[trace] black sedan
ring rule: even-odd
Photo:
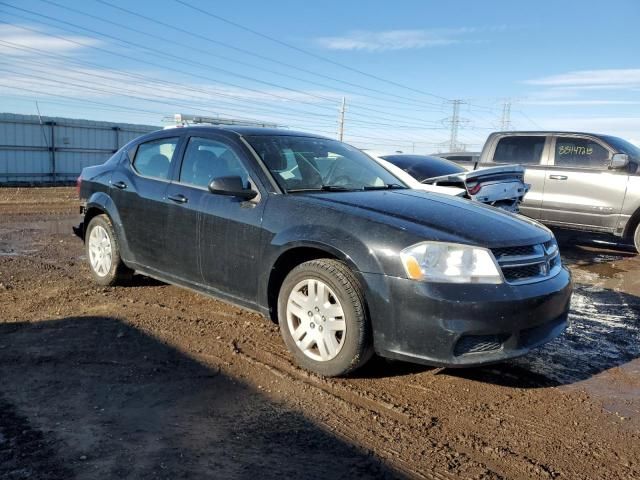
[[[331,139],[288,131],[244,127],[222,128],[200,126],[157,131],[130,142],[103,165],[83,169],[79,182],[84,222],[76,230],[85,241],[88,262],[95,282],[108,286],[127,279],[135,271],[261,312],[279,323],[284,341],[301,366],[326,376],[344,375],[365,363],[373,354],[442,366],[464,366],[491,363],[521,355],[557,336],[565,329],[572,287],[569,273],[562,265],[554,236],[538,223],[458,198],[411,190],[390,172],[357,149]]]

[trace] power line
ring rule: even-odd
[[[420,125],[393,123],[376,122],[354,119],[350,121],[357,124],[384,127],[391,127],[411,129],[437,129],[440,127],[431,127]],[[52,34],[44,34],[46,35],[61,39],[83,46],[106,52],[110,54],[127,58],[133,59],[139,62],[146,63],[157,67],[164,68],[164,66],[159,64],[121,54],[102,48],[62,37]],[[279,106],[278,109],[282,109],[305,115],[319,116],[326,118],[334,118],[329,115],[306,111],[286,106]],[[203,91],[199,90],[209,95],[218,95],[236,100],[238,99],[233,95],[216,92]],[[190,76],[207,79],[207,80],[216,81],[206,77],[192,73],[183,72]],[[43,34],[37,30],[22,26],[17,27],[39,33]],[[247,90],[268,95],[268,93],[250,89]],[[306,102],[299,102],[316,107],[318,105]],[[169,82],[184,88],[182,85]],[[232,85],[242,89],[243,87]],[[323,106],[323,108],[332,108]],[[85,72],[86,75],[91,75]],[[219,82],[224,84],[226,82]]]
[[[208,56],[222,59],[226,61],[236,63],[258,70],[262,73],[266,72],[283,77],[300,81],[325,88],[334,89],[335,87],[315,81],[293,76],[288,73],[257,66],[248,62],[225,56],[213,53],[208,50],[202,49],[196,46],[189,45],[174,38],[169,39],[162,36],[146,32],[139,29],[130,27],[121,23],[111,21],[74,8],[62,5],[52,0],[38,0],[40,1],[108,24],[167,43],[184,47],[204,54]],[[359,106],[360,109],[377,113],[381,113],[386,116],[389,112],[383,111],[365,106]],[[301,92],[329,101],[337,101],[334,99],[310,94],[307,92]],[[362,92],[356,92],[349,90],[346,92],[358,95],[363,95]],[[115,37],[93,31],[95,33],[106,36],[110,39]],[[246,79],[247,77],[234,73],[234,74]],[[54,20],[62,22],[61,20],[56,19]],[[68,21],[64,23],[70,24]],[[142,48],[148,48],[143,46]]]
[[[320,55],[301,48],[255,30],[202,9],[191,4],[183,0],[174,0],[174,1],[205,15],[231,25],[235,27],[249,32],[262,38],[269,40],[278,44],[312,57],[329,63],[351,71],[377,80],[386,83],[424,95],[440,99],[448,102],[450,100],[445,97],[413,88],[399,83],[355,68],[341,63]],[[104,0],[97,0],[105,3]]]
[[[199,34],[153,18],[143,14],[133,11],[112,3],[106,0],[94,0],[97,2],[128,14],[182,33],[208,42],[214,44],[266,61],[283,66],[318,77],[324,78],[342,84],[358,88],[360,95],[379,100],[387,100],[369,95],[360,92],[363,90],[395,98],[394,102],[398,103],[398,99],[409,101],[405,105],[415,107],[417,102],[424,105],[440,107],[440,105],[430,102],[421,101],[414,98],[406,97],[337,78],[315,71],[310,70],[276,59],[217,40]]]
[[[96,34],[109,38],[125,45],[132,45],[152,52],[154,56],[168,57],[178,62],[183,63],[210,68],[232,75],[233,73],[223,69],[198,62],[189,61],[185,60],[180,57],[135,43],[119,39],[111,35],[106,34],[45,15],[19,8],[10,6],[18,10],[25,11],[30,14],[42,17]],[[134,60],[163,68],[164,67],[155,63],[135,58],[81,42],[57,36],[49,33],[48,35],[89,48],[96,49],[113,55],[117,55]],[[241,86],[233,83],[216,80],[189,72],[189,75],[210,80],[223,84],[284,100],[290,99],[271,92],[267,92]],[[330,101],[338,101],[298,90],[280,86],[269,82],[260,82],[273,86],[280,87],[290,91],[304,95],[308,95],[320,99]],[[298,100],[298,102],[307,105],[332,111],[334,107]],[[397,126],[394,124],[388,124],[378,123],[378,126]],[[361,124],[375,124],[372,122],[358,120]],[[36,30],[22,26],[18,27],[41,33]],[[378,117],[369,115],[370,118],[377,118],[388,119],[385,117]],[[20,15],[11,13],[10,15],[21,17]],[[51,25],[46,22],[38,21],[36,22]],[[0,1],[0,4],[7,5],[6,3]],[[414,127],[408,128],[423,128],[418,126]],[[240,76],[246,79],[250,77]]]
[[[95,73],[79,70],[65,66],[65,72],[74,72],[87,77],[92,77],[105,79],[111,81],[125,81],[108,75],[102,75]],[[278,109],[270,109],[262,107],[257,107],[251,104],[251,111],[281,114],[283,113]],[[46,67],[56,67],[56,65],[32,60],[21,59],[21,63],[35,64]],[[235,103],[223,102],[216,100],[217,104],[225,105],[235,110],[242,111],[241,105]],[[169,83],[169,88],[172,82],[162,82],[150,79],[144,81],[148,81],[151,85],[158,84],[158,88],[168,88],[164,83]],[[185,94],[180,91],[180,96],[198,100],[202,105],[203,98]],[[333,117],[329,115],[315,114],[315,116],[328,119]],[[202,90],[198,90],[208,96],[213,96],[215,93]],[[50,73],[47,71],[39,70],[31,67],[31,69],[43,74]],[[63,73],[56,72],[56,75],[74,79]],[[173,93],[173,91],[159,90],[163,93]],[[111,86],[108,84],[98,83],[98,85]],[[158,98],[158,92],[156,91],[153,96]],[[12,43],[0,41],[0,44]],[[175,99],[175,97],[160,97],[167,98]],[[181,86],[179,83],[173,85]],[[123,90],[131,92],[131,90]],[[304,118],[308,118],[307,114]],[[8,65],[13,65],[9,63]]]

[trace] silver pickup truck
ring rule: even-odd
[[[553,131],[555,132],[500,132],[491,134],[485,144],[476,167],[480,168],[508,164],[519,164],[526,168],[525,181],[531,187],[520,207],[521,213],[548,225],[584,231],[609,233],[635,245],[636,250],[640,253],[640,173],[637,168],[640,163],[640,148],[618,137],[597,134]]]

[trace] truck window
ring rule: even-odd
[[[595,141],[584,138],[558,137],[556,141],[555,154],[555,166],[583,168],[607,169],[609,162],[609,151]]]
[[[496,148],[493,161],[497,163],[522,164],[539,164],[544,147],[546,136],[517,136],[515,137],[506,137],[500,139]]]

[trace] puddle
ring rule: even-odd
[[[570,325],[564,335],[527,356],[517,359],[513,363],[536,375],[540,375],[556,384],[582,388],[610,403],[612,411],[618,412],[625,408],[638,415],[637,407],[625,407],[625,402],[640,400],[640,297],[594,285],[576,285],[571,307]]]
[[[565,334],[533,354],[517,361],[523,366],[536,373],[563,384],[583,380],[608,369],[622,365],[640,357],[640,329],[639,325],[640,309],[640,299],[634,296],[593,286],[577,285],[571,302],[570,325]]]
[[[74,236],[71,228],[79,223],[78,219],[66,216],[62,218],[55,218],[25,223],[11,223],[10,225],[0,226],[0,256],[22,256],[31,254],[40,250],[37,247],[51,241],[51,234]]]

